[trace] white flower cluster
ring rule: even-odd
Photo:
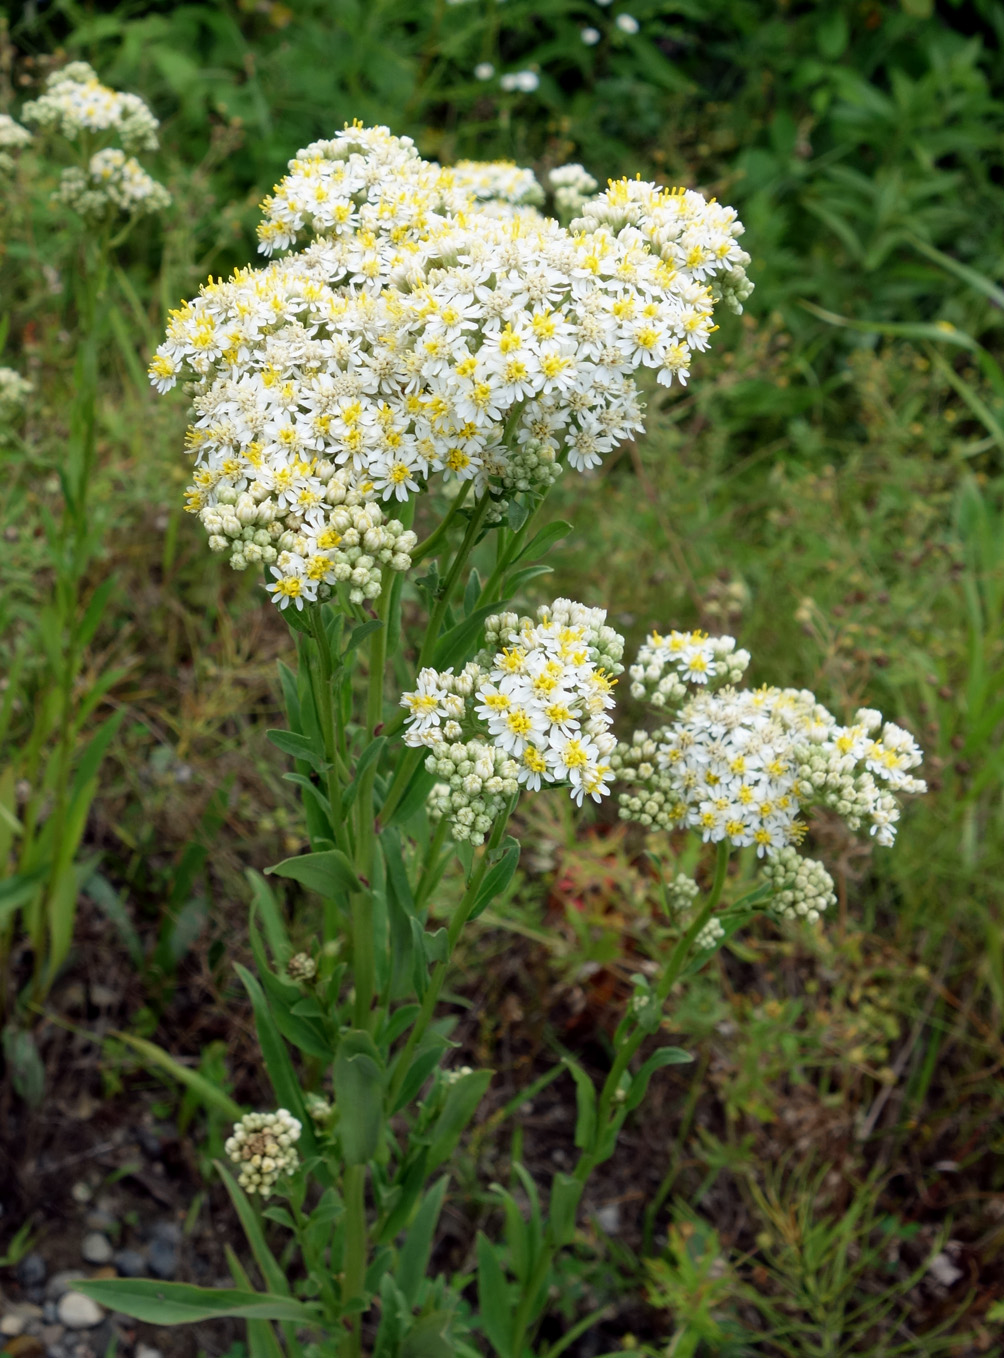
[[[712,917],[695,936],[693,946],[698,950],[712,950],[721,939],[725,937],[725,929],[717,918]]]
[[[405,742],[412,746],[429,746],[434,752],[426,767],[443,777],[442,750],[449,748],[448,760],[453,761],[469,746],[447,744],[471,733],[479,752],[493,750],[504,758],[491,775],[505,781],[508,790],[498,793],[502,800],[517,789],[508,786],[512,779],[536,792],[545,783],[569,783],[571,796],[580,806],[587,795],[598,801],[609,792],[610,767],[606,761],[616,742],[610,731],[613,687],[623,651],[623,638],[605,623],[606,613],[562,598],[538,609],[536,620],[509,613],[489,617],[485,625],[487,649],[458,675],[426,668],[419,674],[417,690],[404,694],[400,702],[409,712]],[[480,794],[458,772],[449,787],[466,795]],[[449,808],[456,821],[455,800]]]
[[[32,134],[7,114],[0,112],[0,171],[9,172],[14,168],[14,158],[11,153],[20,151],[32,141]]]
[[[665,883],[666,902],[669,908],[679,915],[683,915],[689,912],[700,892],[697,882],[691,877],[681,872],[676,875],[672,881]]]
[[[504,161],[481,162],[461,159],[451,167],[455,192],[472,194],[479,202],[518,205],[540,205],[544,199],[544,193],[531,170],[519,167],[514,162]]]
[[[528,208],[502,219],[461,174],[421,161],[412,143],[383,129],[352,128],[303,150],[266,204],[260,242],[265,252],[291,245],[303,231],[316,237],[304,249],[264,268],[241,270],[228,281],[212,281],[173,315],[150,369],[155,386],[167,391],[184,373],[196,379],[190,446],[199,467],[190,509],[198,513],[217,504],[222,490],[251,491],[286,511],[273,492],[277,478],[294,478],[298,504],[325,497],[320,465],[345,468],[363,496],[403,500],[420,491],[433,473],[473,481],[480,494],[504,478],[512,451],[534,441],[549,459],[587,470],[643,425],[634,371],[652,367],[663,384],[686,379],[692,352],[705,349],[714,326],[711,287],[686,269],[665,263],[637,230],[572,233]]]
[[[555,205],[560,213],[570,215],[581,211],[587,199],[597,190],[598,183],[579,163],[570,163],[551,169],[548,174],[548,180],[554,192]]]
[[[469,841],[476,846],[481,844],[509,800],[519,791],[517,761],[492,744],[475,738],[464,741],[441,741],[436,743],[426,761],[426,769],[442,780],[434,785],[427,802],[428,813],[433,820],[448,819],[454,841]]]
[[[124,213],[134,217],[165,210],[172,203],[169,192],[148,174],[134,157],[128,156],[121,149],[113,147],[96,152],[90,159],[86,173],[76,166],[63,170],[55,198],[87,218],[100,219],[110,211]]]
[[[770,902],[770,909],[783,919],[802,919],[814,924],[826,909],[836,903],[833,879],[820,862],[802,856],[791,846],[779,850],[764,864],[764,874],[774,887],[775,893]]]
[[[215,488],[211,498],[200,487],[213,485],[206,472],[196,473],[196,486],[189,494],[189,508],[196,508],[214,552],[230,552],[230,565],[238,571],[263,562],[275,579],[267,588],[280,609],[293,602],[298,610],[342,587],[350,604],[358,605],[381,594],[383,569],[407,571],[418,536],[395,519],[387,519],[380,507],[352,485],[351,477],[327,461],[298,459],[275,472],[239,478],[236,487],[225,482]]]
[[[287,962],[286,967],[287,975],[295,982],[307,982],[314,978],[317,972],[317,965],[315,959],[305,952],[300,952],[291,956]]]
[[[301,1134],[301,1123],[285,1109],[279,1109],[274,1113],[247,1113],[236,1125],[224,1148],[230,1160],[240,1167],[238,1182],[247,1192],[267,1198],[281,1175],[295,1171],[300,1162],[295,1145]]]
[[[113,90],[101,84],[92,68],[85,62],[74,62],[49,76],[43,96],[25,104],[21,115],[47,133],[58,133],[71,142],[80,139],[86,151],[110,137],[117,137],[122,146],[105,146],[92,152],[85,164],[64,168],[54,198],[94,221],[115,212],[134,217],[165,210],[171,203],[170,193],[144,170],[130,152],[156,149],[158,123],[144,101],[137,96]]]
[[[707,200],[698,192],[681,188],[667,189],[640,181],[624,179],[609,185],[608,189],[585,204],[582,217],[572,221],[572,229],[593,232],[605,227],[619,237],[627,233],[631,240],[639,237],[688,283],[708,285],[713,302],[721,301],[737,314],[755,287],[744,272],[751,258],[737,243],[744,230],[733,208]]]
[[[22,118],[46,131],[55,131],[72,141],[82,134],[115,134],[126,151],[156,150],[158,122],[142,99],[135,95],[119,92],[101,84],[93,68],[86,63],[77,61],[70,64],[48,76],[44,93],[36,100],[27,102],[22,109]]]
[[[655,707],[676,706],[686,697],[688,684],[719,686],[726,683],[735,684],[740,681],[751,659],[747,650],[737,650],[734,638],[727,636],[712,637],[701,631],[681,632],[674,630],[664,637],[654,630],[640,648],[635,662],[629,669],[632,697],[645,699]]]
[[[32,383],[14,369],[7,367],[0,367],[0,424],[9,424],[25,405],[28,396],[33,388]]]
[[[841,725],[810,691],[769,687],[740,691],[729,684],[717,690],[710,688],[706,669],[687,676],[696,689],[662,731],[636,733],[630,745],[619,745],[610,760],[616,772],[638,790],[621,795],[621,817],[664,828],[690,827],[701,831],[705,842],[727,840],[737,846],[755,845],[759,856],[770,855],[800,841],[806,828],[799,814],[814,803],[834,809],[854,831],[867,823],[878,844],[892,845],[900,812],[896,794],[924,792],[927,785],[909,773],[923,758],[912,736],[871,709],[858,710],[851,725]],[[724,654],[736,655],[733,641]]]

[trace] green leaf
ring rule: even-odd
[[[209,1108],[214,1108],[230,1120],[236,1122],[243,1116],[244,1110],[221,1089],[196,1071],[181,1064],[156,1044],[131,1034],[113,1030],[110,1035],[136,1051],[150,1065],[157,1067],[188,1088]]]
[[[478,1303],[481,1326],[485,1334],[501,1358],[511,1358],[513,1314],[510,1304],[509,1290],[504,1273],[491,1243],[482,1232],[478,1232],[476,1250],[478,1267],[477,1271]]]
[[[247,1319],[246,1324],[249,1358],[283,1358],[283,1352],[270,1321]],[[249,1292],[253,1291],[251,1280],[231,1246],[226,1243],[225,1254],[232,1277],[237,1288]]]
[[[432,1172],[451,1156],[463,1131],[473,1116],[494,1074],[491,1070],[473,1071],[457,1080],[449,1088],[443,1108],[433,1129],[428,1161],[428,1172]]]
[[[577,1116],[574,1144],[578,1149],[587,1149],[592,1145],[596,1129],[596,1092],[592,1079],[575,1059],[567,1055],[563,1059],[575,1082],[576,1088]]]
[[[260,913],[266,938],[273,958],[278,966],[284,966],[292,953],[292,947],[279,903],[271,887],[260,873],[250,868],[245,870],[245,876],[251,888],[252,896],[251,917],[253,922],[256,913]]]
[[[8,1076],[14,1090],[20,1098],[32,1108],[38,1107],[43,1099],[45,1087],[45,1070],[33,1036],[25,1030],[9,1024],[2,1031],[2,1048]]]
[[[417,1096],[421,1089],[440,1061],[446,1044],[444,1040],[440,1039],[429,1046],[425,1046],[414,1056],[403,1081],[394,1106],[390,1111],[392,1115],[409,1105]]]
[[[569,535],[573,530],[572,524],[562,520],[556,520],[546,526],[531,539],[523,548],[516,557],[513,564],[528,557],[540,558],[547,554],[557,543]]]
[[[334,849],[316,853],[309,853],[285,860],[267,869],[267,873],[290,878],[325,897],[334,899],[360,891],[362,887],[346,855],[341,850]]]
[[[425,1278],[436,1228],[449,1180],[448,1174],[441,1177],[426,1194],[399,1254],[395,1281],[410,1309],[418,1304],[419,1289]]]
[[[388,742],[388,738],[382,734],[372,740],[360,756],[355,768],[352,779],[346,787],[342,795],[341,802],[343,819],[354,803],[358,795],[362,779],[369,767],[379,760]]]
[[[487,603],[475,609],[469,616],[445,633],[440,639],[433,654],[432,665],[439,670],[448,668],[466,660],[470,652],[476,649],[475,644],[481,633],[484,621],[491,614],[503,611],[511,600],[506,599]]]
[[[404,1337],[399,1350],[399,1358],[453,1358],[456,1348],[447,1334],[453,1317],[453,1312],[448,1310],[438,1310],[421,1317]]]
[[[236,1211],[255,1260],[270,1291],[281,1296],[290,1296],[290,1290],[285,1273],[272,1254],[266,1242],[260,1222],[247,1196],[226,1167],[219,1161],[214,1161],[214,1166],[222,1179]]]
[[[323,752],[315,747],[313,741],[305,735],[281,729],[268,729],[265,734],[271,743],[288,755],[308,763],[319,773],[324,773],[330,767]]]
[[[803,299],[800,304],[807,310],[829,324],[866,333],[879,334],[908,339],[944,342],[975,352],[982,348],[972,337],[948,322],[885,322],[852,319],[826,310]]]
[[[560,1171],[552,1180],[549,1208],[550,1226],[555,1243],[560,1247],[570,1244],[574,1236],[577,1211],[584,1187],[584,1182]]]
[[[363,1164],[373,1157],[379,1147],[383,1123],[383,1101],[385,1077],[378,1051],[370,1035],[362,1030],[350,1030],[341,1036],[334,1065],[333,1077],[336,1105],[339,1112],[338,1128],[343,1158],[347,1166]]]
[[[50,869],[50,864],[44,864],[24,873],[17,874],[0,881],[0,925],[9,915],[34,898]]]
[[[655,1071],[668,1065],[690,1063],[694,1059],[691,1053],[677,1047],[664,1047],[659,1049],[647,1059],[631,1082],[624,1105],[625,1111],[630,1112],[640,1104],[645,1096],[651,1076]]]
[[[301,1123],[300,1149],[305,1159],[318,1153],[312,1125],[305,1108],[299,1080],[295,1072],[285,1043],[278,1029],[264,993],[257,979],[241,964],[235,964],[235,968],[251,1000],[258,1038],[266,1068],[279,1106],[288,1109]]]
[[[79,1280],[73,1287],[107,1308],[152,1324],[168,1326],[224,1317],[249,1318],[265,1320],[288,1320],[315,1327],[321,1324],[321,1313],[317,1306],[300,1302],[290,1297],[233,1289],[203,1288],[190,1285],[139,1279]]]
[[[497,897],[501,896],[509,885],[516,870],[520,854],[520,844],[510,836],[504,844],[502,856],[487,873],[468,917],[470,921],[476,919]]]
[[[370,635],[384,627],[382,619],[374,619],[361,624],[354,628],[348,639],[345,650],[345,655],[349,654],[359,647]]]

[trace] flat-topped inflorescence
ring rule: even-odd
[[[93,69],[85,62],[73,62],[48,77],[44,94],[23,106],[22,116],[50,138],[63,137],[81,162],[63,169],[54,198],[93,223],[122,215],[131,219],[165,210],[172,201],[167,189],[149,175],[131,153],[156,148],[158,122],[144,101],[135,95],[116,91],[102,84]]]
[[[90,64],[78,61],[71,63],[48,76],[44,93],[38,99],[25,103],[21,117],[43,130],[59,133],[71,141],[88,134],[114,134],[127,152],[156,149],[158,122],[146,104],[139,96],[114,90],[102,84]]]
[[[203,517],[217,508],[221,494],[246,493],[284,528],[299,532],[303,505],[323,501],[330,466],[343,471],[363,498],[405,501],[425,488],[433,475],[473,482],[477,493],[502,495],[528,476],[509,474],[519,450],[532,452],[534,489],[554,480],[548,463],[586,470],[643,427],[637,371],[651,367],[660,382],[686,381],[693,353],[707,349],[713,328],[715,260],[703,263],[699,278],[685,262],[667,263],[639,230],[566,230],[528,204],[540,194],[529,172],[506,165],[463,162],[452,170],[422,160],[412,142],[380,128],[353,127],[302,150],[265,204],[260,247],[268,253],[300,243],[298,252],[209,284],[173,315],[150,369],[153,384],[165,391],[183,377],[194,379],[194,419],[188,438],[198,468],[189,508]],[[292,475],[299,489],[293,498],[279,489]]]
[[[545,784],[566,784],[579,806],[587,795],[597,802],[609,791],[613,688],[620,666],[624,639],[605,623],[606,611],[560,599],[538,609],[535,620],[509,613],[492,616],[485,623],[486,649],[459,673],[422,669],[416,690],[404,694],[400,702],[409,713],[405,743],[430,749],[428,770],[450,780],[431,794],[436,814],[448,814],[466,839],[468,824],[481,839],[493,821],[492,809],[523,786],[537,791]],[[488,790],[494,801],[474,808],[473,822],[466,812],[472,801]],[[471,762],[473,778],[459,766]]]
[[[654,732],[637,731],[630,742],[619,744],[610,759],[617,778],[632,788],[620,794],[621,816],[651,828],[697,830],[705,841],[755,847],[759,856],[774,860],[769,875],[789,894],[780,896],[782,912],[813,918],[831,901],[832,885],[824,871],[798,868],[794,851],[806,832],[805,812],[816,805],[834,810],[853,831],[866,826],[879,845],[892,845],[900,814],[899,795],[925,792],[926,784],[911,773],[923,757],[912,736],[871,709],[860,709],[848,725],[841,724],[809,691],[766,686],[752,690],[734,687],[750,659],[730,637],[711,638],[699,633],[672,632],[666,637],[652,632],[630,669],[633,696],[647,698],[668,720]]]
[[[165,210],[172,202],[168,191],[145,171],[136,159],[118,148],[110,147],[97,152],[90,158],[86,172],[78,167],[69,167],[63,171],[55,197],[85,217],[99,219],[111,213],[120,213],[135,217]]]

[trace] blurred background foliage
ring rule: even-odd
[[[241,1006],[229,963],[244,955],[245,873],[302,847],[294,791],[263,731],[281,722],[274,663],[287,641],[252,580],[223,573],[181,511],[183,403],[152,397],[143,372],[168,310],[205,279],[251,259],[257,206],[297,148],[354,118],[387,124],[439,159],[510,157],[537,169],[579,159],[600,180],[626,173],[697,187],[738,207],[757,288],[742,319],[729,318],[685,391],[651,391],[647,434],[591,478],[563,477],[554,512],[576,525],[542,590],[604,604],[633,644],[654,624],[732,631],[752,652],[756,680],[810,686],[837,712],[867,701],[913,729],[926,751],[931,794],[908,809],[895,854],[873,856],[821,821],[812,846],[836,875],[841,906],[820,935],[765,926],[736,941],[678,997],[682,1031],[699,1034],[697,1084],[667,1074],[659,1103],[602,1186],[553,1316],[554,1342],[591,1309],[612,1307],[598,1342],[682,1355],[992,1352],[1004,1342],[1000,1155],[1004,1012],[1004,508],[1004,85],[1002,0],[486,0],[209,0],[31,1],[15,8],[0,48],[0,107],[15,114],[54,62],[85,57],[108,83],[143,94],[164,123],[157,172],[175,195],[171,213],[131,237],[123,252],[101,366],[109,392],[99,411],[100,485],[93,498],[106,542],[94,578],[115,580],[89,653],[84,685],[119,672],[95,717],[125,713],[102,774],[86,844],[100,862],[85,886],[80,935],[54,1009],[85,992],[97,958],[119,988],[110,1018],[133,1037],[152,1037],[251,1103],[259,1094],[231,1019]],[[540,1098],[518,1150],[497,1126],[508,1096],[552,1064],[557,1043],[599,1062],[635,970],[659,957],[645,848],[608,819],[580,831],[541,800],[526,814],[524,859],[510,899],[491,915],[456,984],[472,1002],[457,1035],[500,1073],[498,1102],[472,1155],[471,1182],[506,1177],[511,1159],[547,1163],[573,1091],[560,1082]],[[40,520],[56,510],[72,370],[73,223],[50,205],[51,172],[30,152],[2,202],[0,356],[32,377],[37,395],[5,463],[0,657],[31,635],[51,577]],[[108,1102],[156,1092],[158,1114],[192,1125],[192,1097],[176,1109],[128,1045],[107,1038],[95,1088]],[[12,742],[25,736],[37,700],[29,654],[25,694],[9,704]],[[52,1028],[39,1039],[51,1087],[66,1077]],[[504,93],[501,74],[534,74],[537,89]],[[310,939],[307,905],[290,899],[295,932]]]

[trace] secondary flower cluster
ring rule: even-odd
[[[55,197],[87,218],[101,218],[111,209],[134,217],[165,210],[172,202],[168,191],[148,174],[134,157],[128,156],[120,148],[110,147],[97,152],[90,158],[86,171],[77,167],[70,167],[63,171]]]
[[[120,213],[133,217],[164,210],[172,201],[166,189],[147,174],[131,152],[156,149],[158,122],[140,97],[103,86],[92,68],[85,62],[74,62],[49,76],[43,96],[24,105],[21,116],[44,132],[58,134],[91,153],[81,164],[64,169],[55,197],[92,221]],[[121,146],[101,145],[116,137]]]
[[[32,141],[31,133],[7,114],[0,112],[0,171],[9,172],[14,168],[14,159],[11,153],[20,151]]]
[[[572,229],[593,232],[605,227],[617,236],[640,237],[680,275],[708,285],[713,302],[721,301],[738,314],[754,288],[745,271],[751,257],[737,244],[744,229],[734,209],[706,199],[698,192],[681,188],[668,189],[638,180],[624,179],[610,185],[606,191],[586,203],[581,217],[572,222]]]
[[[286,1110],[280,1108],[274,1113],[250,1113],[242,1117],[225,1143],[226,1154],[240,1169],[238,1181],[247,1192],[267,1198],[281,1176],[296,1170],[301,1160],[295,1146],[301,1135],[301,1123]]]
[[[322,460],[298,461],[275,478],[271,495],[254,482],[240,490],[221,486],[213,504],[203,506],[199,512],[213,551],[230,553],[230,565],[238,571],[264,562],[276,580],[268,588],[280,608],[328,598],[335,587],[343,586],[349,602],[358,605],[381,594],[383,568],[407,571],[418,536],[398,521],[386,518],[380,507],[353,488],[349,477]],[[309,482],[317,480],[324,492],[317,496]]]
[[[71,141],[82,135],[115,133],[126,151],[156,150],[158,122],[144,101],[136,95],[119,92],[101,84],[93,68],[84,61],[69,64],[48,77],[43,95],[36,100],[27,102],[22,109],[24,119],[44,130],[58,132]]]
[[[427,768],[450,781],[432,794],[437,813],[450,815],[453,825],[466,823],[459,797],[478,796],[492,779],[501,780],[495,794],[504,801],[520,784],[537,791],[546,783],[567,783],[572,797],[580,806],[587,795],[598,801],[609,792],[610,767],[607,761],[616,741],[610,731],[614,677],[622,670],[623,638],[605,623],[606,611],[560,599],[538,609],[536,620],[507,613],[490,617],[485,624],[487,648],[458,675],[429,668],[419,673],[417,690],[404,694],[400,703],[409,711],[405,743],[432,749]],[[483,760],[470,782],[460,765]],[[475,813],[487,817],[483,828],[473,827],[482,835],[492,821],[488,807]]]
[[[639,649],[635,663],[629,669],[632,697],[645,699],[655,707],[679,704],[688,693],[687,684],[705,684],[712,680],[734,684],[740,681],[751,659],[747,650],[737,650],[734,638],[727,636],[712,637],[700,631],[680,632],[674,630],[664,637],[654,630]]]
[[[14,369],[7,367],[0,367],[0,423],[9,423],[21,411],[32,388],[32,383]]]
[[[533,195],[533,177],[510,166],[442,168],[421,159],[409,139],[355,126],[302,150],[266,204],[260,234],[265,252],[290,246],[306,233],[314,238],[303,248],[262,268],[241,270],[228,281],[211,281],[173,316],[150,369],[154,385],[165,391],[185,375],[196,378],[190,445],[199,469],[191,507],[196,513],[216,505],[221,490],[249,490],[259,504],[270,498],[280,519],[288,510],[274,493],[276,479],[303,465],[302,490],[323,499],[324,485],[312,462],[344,468],[364,496],[405,500],[422,489],[433,472],[501,490],[513,451],[533,442],[547,460],[586,469],[643,426],[635,370],[649,366],[664,384],[687,377],[692,353],[707,348],[713,327],[712,277],[735,263],[730,253],[703,262],[700,271],[661,259],[638,229],[569,232],[522,203]],[[716,220],[723,210],[705,204]]]
[[[571,215],[581,211],[586,201],[598,188],[598,182],[579,163],[572,163],[550,169],[548,180],[554,192],[555,208],[563,215]]]
[[[859,709],[850,725],[842,725],[809,691],[771,687],[737,689],[732,666],[745,668],[746,654],[735,649],[734,639],[675,633],[664,639],[653,632],[631,670],[636,696],[646,696],[658,706],[677,705],[669,724],[652,733],[637,731],[630,744],[620,744],[610,759],[618,777],[634,787],[621,795],[621,816],[659,829],[694,828],[708,841],[727,841],[738,847],[755,845],[758,855],[779,859],[772,876],[786,883],[791,899],[781,898],[781,909],[813,918],[828,903],[832,885],[822,870],[794,870],[791,846],[800,843],[806,828],[801,814],[814,804],[834,809],[854,831],[867,824],[878,844],[892,845],[900,810],[897,794],[924,792],[925,784],[910,773],[923,758],[911,735],[870,709]],[[691,687],[681,694],[681,675]]]
[[[773,913],[787,919],[804,919],[814,924],[826,909],[836,903],[833,879],[821,863],[801,855],[791,846],[779,850],[764,864],[764,874],[776,889],[769,906]]]

